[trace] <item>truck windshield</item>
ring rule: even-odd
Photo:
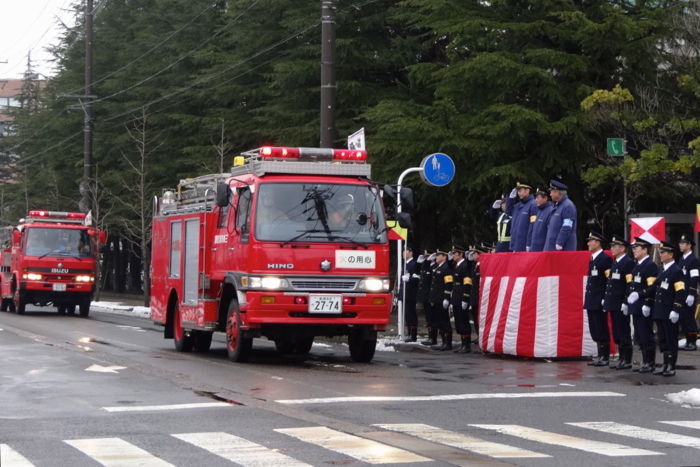
[[[88,257],[92,256],[90,240],[86,230],[80,229],[46,228],[32,227],[27,230],[26,251],[26,256],[61,256]]]
[[[259,187],[256,203],[255,236],[258,240],[287,242],[292,241],[371,243],[386,243],[385,222],[384,215],[377,188],[369,185],[347,184],[291,183],[262,183]]]

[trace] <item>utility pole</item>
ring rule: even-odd
[[[321,0],[322,39],[321,62],[321,81],[320,100],[321,104],[320,115],[320,147],[327,148],[333,147],[335,138],[335,125],[334,112],[336,96],[335,59],[335,35],[336,13],[335,0]]]
[[[79,204],[80,211],[87,213],[92,209],[93,187],[93,124],[92,105],[93,59],[94,42],[93,23],[93,0],[85,0],[85,85],[84,94],[86,98],[83,106],[84,114],[84,152],[83,179],[80,185],[80,190],[81,198]]]

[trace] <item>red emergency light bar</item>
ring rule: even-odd
[[[86,219],[86,213],[66,212],[48,211],[36,210],[32,210],[28,212],[28,217],[39,218],[67,219]]]
[[[367,151],[358,150],[321,148],[287,147],[278,147],[266,146],[259,149],[259,156],[265,159],[305,159],[326,160],[348,162],[366,162],[367,158]]]

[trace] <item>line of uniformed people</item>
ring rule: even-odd
[[[597,356],[588,365],[624,370],[632,368],[633,341],[637,343],[641,352],[641,365],[633,370],[642,373],[651,373],[670,377],[675,375],[678,352],[679,325],[687,337],[684,350],[696,350],[697,328],[695,310],[698,291],[699,262],[691,250],[695,244],[691,237],[682,235],[677,246],[663,241],[658,249],[661,266],[657,265],[652,259],[654,246],[643,238],[637,237],[631,245],[621,237],[615,235],[609,243],[612,257],[602,251],[606,241],[599,233],[591,232],[587,238],[587,244],[591,257],[585,293],[584,304],[591,336],[597,345]],[[610,337],[609,323],[611,323],[613,339],[619,350],[619,362],[615,365],[610,365]],[[657,344],[662,355],[663,365],[658,371],[655,366]],[[634,328],[634,337],[631,330],[630,318]],[[631,247],[632,257],[627,252]]]
[[[417,342],[417,330],[418,322],[416,304],[421,303],[424,311],[428,332],[428,338],[420,343],[442,351],[453,350],[453,329],[449,311],[452,306],[454,322],[454,331],[460,336],[460,346],[453,351],[460,353],[471,353],[472,335],[471,320],[474,324],[474,336],[478,335],[478,293],[480,281],[480,271],[479,254],[493,251],[492,245],[482,243],[468,249],[454,247],[449,251],[439,249],[432,253],[425,251],[414,259],[414,253],[411,248],[407,248],[404,259],[406,260],[402,281],[405,285],[405,317],[408,334],[406,342]],[[438,344],[438,333],[442,340]]]

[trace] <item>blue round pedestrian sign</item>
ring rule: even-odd
[[[421,163],[421,176],[425,182],[434,186],[441,187],[450,183],[454,177],[455,173],[455,165],[453,161],[448,155],[441,153],[435,153],[425,157]]]

